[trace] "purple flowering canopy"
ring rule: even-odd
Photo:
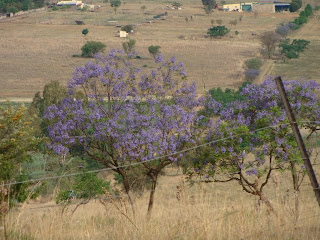
[[[52,141],[51,146],[54,151],[59,154],[66,154],[71,147],[78,145],[83,147],[84,154],[108,167],[115,167],[127,164],[141,162],[146,170],[146,174],[152,178],[164,167],[181,157],[180,153],[153,161],[146,161],[157,157],[177,152],[184,149],[188,144],[195,143],[200,136],[195,125],[199,117],[196,110],[201,106],[203,101],[197,98],[195,84],[187,85],[186,76],[182,62],[178,63],[174,57],[169,62],[164,62],[160,54],[156,59],[157,68],[148,73],[142,71],[132,65],[122,52],[113,50],[107,57],[96,56],[96,62],[88,62],[85,66],[77,68],[72,79],[68,82],[69,98],[63,100],[61,104],[51,106],[47,109],[45,117],[51,120],[52,124],[49,128],[49,135]],[[82,91],[85,95],[85,99],[74,99],[75,91]],[[120,168],[114,170],[126,180],[126,169]],[[129,192],[129,186],[125,186],[126,191]]]
[[[214,143],[206,149],[205,157],[194,162],[195,171],[190,175],[197,175],[206,176],[206,181],[238,181],[245,191],[251,194],[260,196],[260,200],[264,199],[263,192],[263,188],[267,183],[273,170],[283,170],[287,169],[291,170],[297,180],[299,172],[304,175],[304,170],[302,165],[300,170],[296,169],[296,164],[302,164],[303,162],[290,126],[287,119],[285,110],[282,104],[275,82],[272,77],[268,77],[261,85],[250,84],[242,89],[241,95],[245,97],[245,100],[233,102],[219,112],[219,119],[207,137],[207,141],[212,141],[222,138],[229,138],[224,141]],[[309,123],[309,121],[317,121],[320,116],[320,105],[315,93],[320,87],[315,81],[284,81],[285,89],[299,125],[309,129],[313,133],[320,122]],[[300,185],[296,182],[295,190]],[[216,176],[220,175],[221,179]]]

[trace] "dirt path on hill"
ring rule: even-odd
[[[262,70],[258,78],[259,79],[255,81],[259,84],[263,82],[266,75],[267,76],[270,72],[271,74],[274,65],[274,61],[271,59],[267,59],[262,68]]]
[[[290,35],[290,38],[294,39],[295,38],[303,38],[304,33],[311,28],[316,28],[318,23],[317,20],[319,20],[320,15],[315,13],[315,14],[308,23],[307,22],[304,26],[297,30],[293,32],[294,33]],[[272,72],[274,65],[274,60],[268,59],[267,59],[262,68],[261,75],[260,73],[258,80],[255,82],[260,83],[262,83],[264,80],[265,76],[270,75]]]

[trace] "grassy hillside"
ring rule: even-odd
[[[259,55],[260,44],[257,38],[251,34],[275,29],[280,23],[292,20],[296,14],[260,14],[256,16],[251,13],[233,13],[215,12],[210,15],[205,14],[200,1],[196,3],[190,2],[184,4],[182,11],[166,9],[167,2],[129,2],[122,5],[116,15],[108,3],[95,2],[103,6],[96,12],[82,12],[70,9],[48,12],[35,13],[2,21],[0,27],[0,50],[1,54],[0,67],[2,86],[0,90],[0,98],[11,97],[20,97],[31,98],[36,91],[42,90],[44,85],[53,80],[57,80],[64,84],[70,79],[75,68],[86,62],[90,59],[73,58],[72,55],[81,53],[80,49],[87,40],[100,41],[107,45],[107,51],[113,48],[121,49],[123,40],[116,36],[118,29],[115,25],[135,24],[136,33],[130,37],[136,40],[136,50],[143,59],[135,60],[135,64],[147,70],[152,68],[153,61],[148,52],[147,48],[151,45],[159,45],[165,57],[169,58],[175,55],[179,61],[183,61],[190,81],[196,81],[198,85],[198,91],[202,94],[204,82],[207,90],[213,87],[237,87],[243,80],[243,62],[248,59]],[[213,39],[207,38],[206,32],[211,25],[211,20],[222,20],[222,24],[231,29],[230,33],[222,39]],[[153,20],[153,16],[165,12],[169,12],[166,20]],[[86,38],[81,34],[82,28],[89,28],[89,33]],[[75,20],[82,20],[87,24],[83,26],[75,25]],[[231,26],[230,21],[235,19],[239,20],[236,26]],[[141,6],[146,6],[145,11],[141,10]],[[243,16],[240,23],[239,16]],[[145,23],[150,20],[153,23]],[[239,34],[235,35],[236,30]]]

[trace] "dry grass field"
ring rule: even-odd
[[[80,54],[82,45],[88,40],[101,41],[107,45],[107,51],[113,48],[121,49],[123,40],[116,36],[118,29],[115,25],[136,24],[136,33],[130,37],[137,41],[136,48],[142,59],[133,60],[137,66],[147,66],[146,69],[153,67],[153,61],[148,52],[147,48],[151,45],[159,45],[165,58],[176,56],[178,60],[184,62],[189,80],[198,82],[198,90],[201,94],[204,82],[207,90],[213,87],[237,87],[243,79],[243,62],[247,59],[260,55],[260,45],[258,39],[253,38],[252,33],[261,33],[269,30],[273,30],[282,22],[287,22],[293,19],[295,14],[286,13],[262,14],[255,16],[251,13],[233,13],[215,12],[210,15],[206,15],[199,2],[192,1],[184,3],[182,11],[166,9],[167,2],[149,1],[143,2],[129,1],[119,8],[116,15],[108,4],[96,2],[102,6],[97,12],[82,12],[70,9],[55,11],[46,11],[8,19],[0,22],[0,98],[32,98],[36,91],[41,91],[45,84],[53,80],[57,80],[64,84],[70,79],[76,66],[82,65],[90,59],[72,57],[73,54]],[[216,20],[221,19],[226,26],[231,29],[229,35],[221,39],[211,39],[206,37],[207,30],[211,25],[211,19]],[[166,20],[152,20],[153,15],[169,12]],[[238,19],[243,16],[242,20],[235,27],[230,25],[230,20]],[[80,34],[83,28],[89,28],[89,33],[86,39]],[[83,26],[75,25],[75,20],[82,20],[87,24]],[[145,13],[141,10],[141,6],[146,6]],[[144,23],[151,19],[153,23]],[[235,36],[235,31],[239,31],[239,35]],[[112,24],[108,21],[118,21]],[[189,21],[184,20],[187,16]]]
[[[275,213],[269,213],[264,205],[258,206],[256,197],[246,194],[236,182],[193,185],[192,187],[180,176],[162,176],[157,189],[154,209],[152,215],[151,220],[147,220],[146,215],[148,192],[136,198],[136,204],[137,212],[135,218],[131,214],[128,206],[116,199],[116,204],[124,214],[127,206],[127,216],[130,221],[115,208],[114,204],[109,202],[104,207],[98,200],[82,206],[72,215],[71,211],[75,206],[70,206],[69,210],[61,214],[62,208],[55,205],[53,201],[44,203],[36,202],[26,204],[18,210],[10,214],[8,221],[11,239],[23,239],[27,240],[36,239],[68,240],[75,239],[109,240],[138,239],[144,240],[149,239],[160,240],[183,239],[187,240],[240,239],[246,240],[263,239],[273,240],[278,239],[289,239],[293,240],[308,239],[320,239],[320,211],[307,177],[301,187],[300,207],[297,219],[294,209],[294,195],[292,191],[291,180],[288,174],[275,173],[272,177],[269,185],[266,190],[267,195],[275,209]],[[172,168],[166,170],[167,174],[174,175],[177,171]],[[177,186],[180,186],[180,201],[177,197],[178,193]],[[318,177],[320,172],[320,168],[317,168]]]

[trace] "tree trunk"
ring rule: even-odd
[[[4,240],[7,240],[8,238],[7,234],[6,221],[6,215],[8,214],[4,213],[3,217],[2,221],[3,219],[3,232]]]
[[[148,218],[152,217],[151,216],[151,214],[153,206],[154,201],[154,197],[157,181],[157,177],[158,175],[153,174],[150,176],[152,180],[152,184],[150,192],[149,202],[148,209]]]
[[[263,192],[258,192],[258,195],[260,199],[258,200],[262,203],[265,203],[269,210],[268,213],[269,211],[274,213],[276,216],[277,214],[273,207],[271,203],[265,196]]]
[[[296,165],[295,163],[291,161],[290,163],[291,165],[291,170],[293,183],[295,199],[295,220],[298,221],[299,217],[299,184],[299,179],[297,174]]]
[[[134,203],[131,197],[130,191],[131,189],[130,190],[130,185],[128,181],[128,179],[126,175],[123,171],[119,171],[119,174],[122,176],[123,180],[123,185],[126,193],[128,197],[129,203],[130,203],[133,214],[134,216],[135,214],[135,208]]]

